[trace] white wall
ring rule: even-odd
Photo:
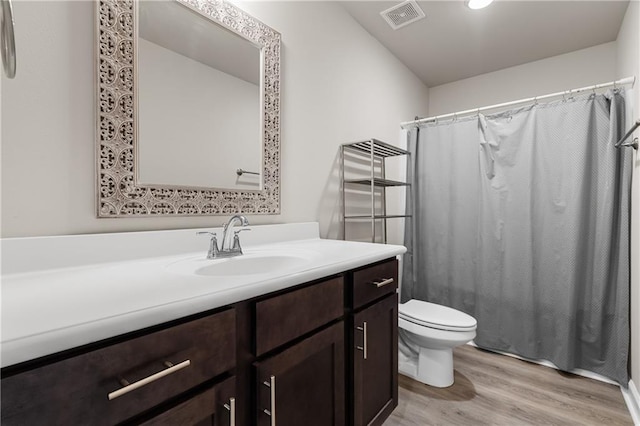
[[[616,62],[616,42],[608,43],[509,68],[430,88],[429,93],[429,116],[444,114],[562,91],[610,81],[615,78]]]
[[[640,157],[636,150],[634,162],[634,175],[632,185],[632,204],[631,243],[631,371],[631,376],[637,388],[640,383]],[[617,41],[617,78],[633,75],[640,79],[640,3],[636,1],[631,1],[627,10]],[[631,116],[634,121],[640,118],[640,83],[636,82],[633,92],[635,99]],[[636,131],[632,137],[640,136],[640,131]]]
[[[282,72],[286,86],[282,89],[283,163],[282,188],[283,222],[296,221],[303,217],[314,217],[320,220],[321,235],[335,239],[339,234],[339,193],[338,156],[340,144],[374,137],[397,144],[400,123],[427,109],[427,88],[387,50],[357,24],[338,4],[326,2],[237,2],[250,13],[282,32],[284,65]]]
[[[14,1],[19,58],[17,79],[2,81],[2,237],[50,235],[217,226],[225,219],[220,217],[97,219],[95,214],[94,93],[94,3],[86,1]],[[396,143],[399,123],[427,109],[427,89],[415,76],[353,20],[339,5],[327,2],[264,2],[239,3],[250,13],[282,34],[281,96],[282,152],[281,215],[249,217],[253,224],[320,220],[323,235],[336,236],[338,211],[337,156],[340,143],[373,137]]]

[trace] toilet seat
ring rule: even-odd
[[[452,308],[428,302],[417,300],[411,300],[407,302],[399,305],[399,317],[415,324],[436,329],[450,331],[472,331],[476,329],[477,325],[477,321],[471,316],[465,313]]]

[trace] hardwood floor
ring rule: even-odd
[[[478,349],[468,345],[464,345],[454,350],[455,381],[453,386],[442,389],[426,386],[400,374],[399,405],[383,426],[467,425],[634,425],[618,387],[590,379],[565,373],[546,367]]]

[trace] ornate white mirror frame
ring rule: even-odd
[[[260,190],[233,190],[210,188],[190,188],[161,185],[141,185],[137,183],[136,158],[137,137],[136,50],[136,0],[100,0],[97,4],[97,134],[96,138],[97,176],[97,203],[98,217],[133,217],[219,215],[236,213],[255,214],[280,214],[280,208],[280,51],[281,39],[280,34],[233,5],[222,0],[175,0],[225,28],[261,47],[262,149],[262,186]]]

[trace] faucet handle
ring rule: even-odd
[[[213,232],[203,231],[199,231],[195,234],[200,235],[210,235],[211,237],[210,245],[209,250],[207,254],[207,259],[213,259],[217,258],[219,254],[219,250],[217,240],[217,234]]]
[[[234,251],[238,251],[241,255],[243,252],[240,244],[239,233],[243,231],[249,231],[252,229],[248,228],[243,228],[233,232],[234,233],[233,242],[231,250]]]
[[[199,231],[195,233],[197,234],[195,235],[209,235],[213,237],[217,237],[217,233],[213,232],[205,231]]]

